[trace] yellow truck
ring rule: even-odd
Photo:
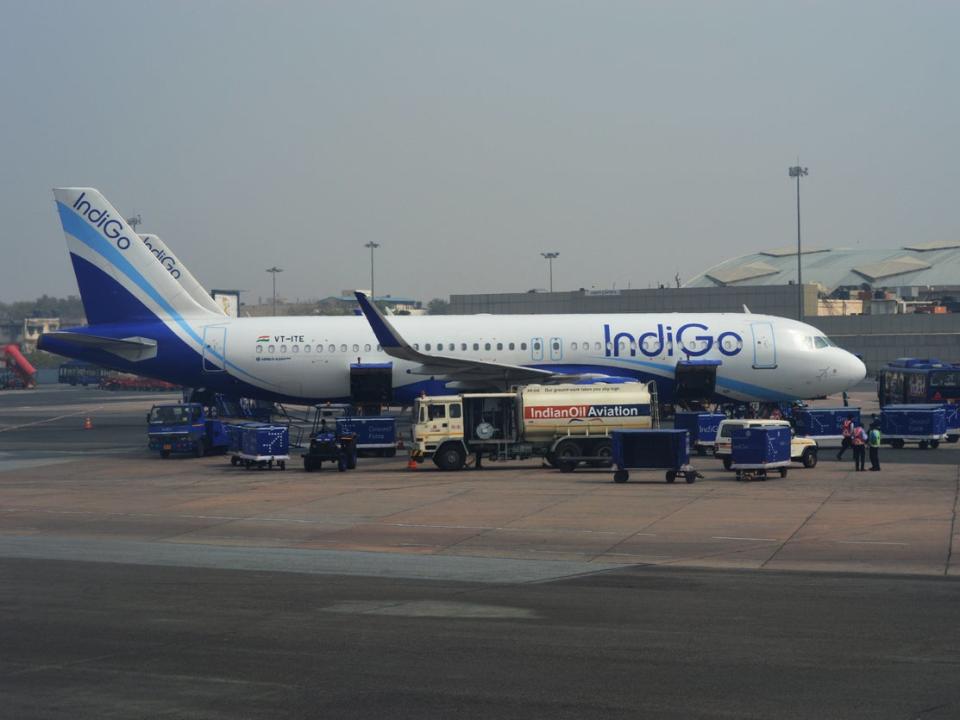
[[[470,455],[475,455],[478,463],[485,457],[494,460],[523,459],[540,456],[563,471],[572,471],[583,462],[596,467],[610,466],[612,451],[611,431],[618,429],[646,429],[659,426],[655,383],[626,382],[614,384],[587,384],[528,385],[510,392],[492,393],[471,393],[418,398],[414,405],[412,459],[418,462],[430,459],[442,470],[460,470]]]

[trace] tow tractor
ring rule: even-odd
[[[321,471],[323,462],[332,462],[337,464],[338,471],[342,472],[349,469],[355,469],[357,462],[357,449],[356,434],[348,432],[338,432],[336,424],[325,417],[320,406],[317,406],[310,435],[310,444],[307,452],[302,454],[304,470],[308,472]]]

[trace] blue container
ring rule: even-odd
[[[755,467],[759,468],[783,466],[790,463],[790,452],[791,434],[790,427],[748,427],[736,428],[732,436],[731,457],[733,467]]]
[[[946,433],[946,414],[942,404],[901,404],[882,407],[880,416],[881,426],[881,432],[885,439],[938,439]]]
[[[683,428],[671,430],[615,430],[612,434],[614,464],[621,469],[677,469],[689,463],[689,432]]]
[[[945,420],[946,432],[952,434],[960,434],[960,405],[951,403],[945,403],[943,406],[945,414]]]
[[[357,440],[356,448],[362,450],[371,449],[391,449],[396,447],[396,418],[387,416],[358,416],[336,418],[336,435],[354,434]]]
[[[861,413],[859,408],[847,407],[837,408],[805,408],[795,411],[794,415],[795,421],[795,427],[797,435],[814,437],[842,437],[842,427],[844,420],[848,417],[852,417],[855,425],[860,423]]]
[[[722,413],[692,412],[676,412],[674,420],[674,429],[687,429],[691,441],[694,445],[699,444],[715,445],[716,435],[720,422],[728,418]]]
[[[287,426],[280,426],[260,424],[248,424],[241,427],[241,451],[244,455],[255,456],[284,456],[289,454],[289,432]]]

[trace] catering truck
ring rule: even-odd
[[[618,429],[646,429],[659,426],[655,383],[624,382],[619,384],[559,385],[529,385],[510,392],[449,395],[419,398],[414,404],[412,459],[419,462],[430,458],[441,470],[460,470],[470,455],[497,460],[542,457],[563,471],[573,471],[582,461],[596,467],[610,466],[612,454],[611,431]]]

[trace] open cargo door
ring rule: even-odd
[[[715,394],[717,370],[721,363],[721,360],[698,360],[682,360],[677,363],[675,370],[674,402],[705,402],[710,400]]]

